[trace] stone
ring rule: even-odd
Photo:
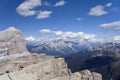
[[[78,72],[74,73],[70,76],[58,77],[50,80],[102,80],[102,78],[101,74],[95,72],[91,72],[88,70],[84,70],[81,72],[87,71],[88,72],[89,71],[91,75],[86,74]]]
[[[91,72],[88,70],[83,70],[79,72],[82,74],[87,75],[91,75]]]
[[[24,38],[23,37],[21,32],[13,27],[11,27],[5,30],[0,32],[0,56],[11,55],[11,54],[15,54],[19,53],[20,54],[24,52],[28,52],[27,51]]]
[[[64,60],[63,58],[57,58],[57,59],[53,57],[45,55],[29,55],[27,56],[21,57],[15,62],[19,62],[16,64],[22,65],[19,63],[24,63],[24,59],[25,60],[29,58],[30,58],[30,61],[28,60],[28,63],[30,64],[24,64],[21,68],[22,69],[17,70],[17,67],[19,68],[19,67],[20,66],[15,66],[10,69],[16,68],[12,71],[8,71],[8,73],[4,73],[4,74],[0,76],[0,80],[102,80],[102,78],[101,74],[93,72],[88,71],[90,70],[85,70],[78,72],[69,74],[68,71],[67,65]],[[41,61],[37,61],[38,57],[40,60]],[[32,63],[35,61],[36,61],[36,63]],[[30,62],[32,61],[33,59],[33,62]],[[8,70],[10,70],[9,68]],[[51,58],[48,58],[49,57]]]

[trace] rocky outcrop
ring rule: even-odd
[[[51,80],[102,80],[102,78],[101,74],[93,72],[91,72],[88,70],[82,70],[84,71],[74,73],[68,76],[60,77],[58,77]]]
[[[0,65],[1,66],[3,67],[0,67],[1,75],[3,76],[0,76],[0,80],[32,80],[30,79],[35,80],[49,80],[53,78],[67,76],[68,74],[67,64],[65,63],[63,58],[57,58],[57,59],[51,56],[43,55],[45,54],[42,54],[38,55],[29,55],[21,57],[18,58],[11,61],[6,61],[7,64],[4,64]],[[24,78],[25,76],[26,78],[26,79]]]
[[[59,58],[57,59],[53,59],[45,61],[44,62],[33,65],[31,65],[23,69],[23,72],[30,73],[28,74],[34,75],[34,77],[38,78],[36,79],[45,80],[49,80],[53,78],[67,76],[68,74],[67,64],[65,63],[63,58]]]
[[[8,63],[0,66],[4,66],[2,67],[4,68],[0,67],[0,72],[4,71],[5,72],[1,73],[0,79],[1,80],[102,80],[102,76],[98,73],[88,71],[90,70],[79,71],[81,72],[71,73],[70,71],[67,67],[67,65],[64,60],[63,58],[57,58],[57,59],[51,56],[48,56],[44,54],[37,55],[36,53],[36,55],[32,54],[34,55],[29,55],[17,58],[17,59],[11,61],[5,62]],[[29,60],[26,60],[27,59]]]
[[[0,72],[1,74],[5,74],[6,72],[10,72],[9,73],[14,71],[18,71],[22,69],[20,68],[23,68],[33,64],[42,63],[44,61],[50,60],[55,58],[52,56],[47,56],[44,54],[39,55],[35,54],[26,54],[28,55],[23,55],[18,57],[11,60],[12,59],[8,60],[10,59],[5,59],[2,61],[0,61]]]
[[[3,56],[13,54],[22,53],[27,51],[25,44],[25,42],[21,32],[13,27],[11,27],[5,30],[0,32],[0,56]]]

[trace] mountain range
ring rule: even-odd
[[[58,57],[63,56],[61,57],[65,56],[75,53],[77,53],[87,48],[91,48],[91,47],[96,45],[99,43],[92,43],[82,44],[78,41],[71,41],[60,39],[59,40],[55,40],[41,43],[39,42],[27,42],[27,48],[29,52],[36,53],[44,53],[48,55],[52,55]]]

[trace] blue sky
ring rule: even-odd
[[[100,38],[108,38],[117,37],[117,40],[120,39],[119,32],[120,22],[120,4],[119,0],[1,0],[0,3],[0,30],[3,30],[11,26],[13,26],[19,29],[23,32],[25,37],[33,36],[34,37],[40,37],[40,31],[43,29],[47,29],[52,31],[48,33],[54,32],[61,31],[65,33],[66,32],[74,32],[72,33],[82,32],[86,34],[93,34]]]

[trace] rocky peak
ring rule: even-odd
[[[21,32],[15,28],[13,27],[11,27],[5,30],[0,32],[0,57],[3,56],[14,54],[16,54],[23,53],[27,51],[24,39]]]
[[[13,31],[19,31],[14,27],[10,27],[6,30]]]

